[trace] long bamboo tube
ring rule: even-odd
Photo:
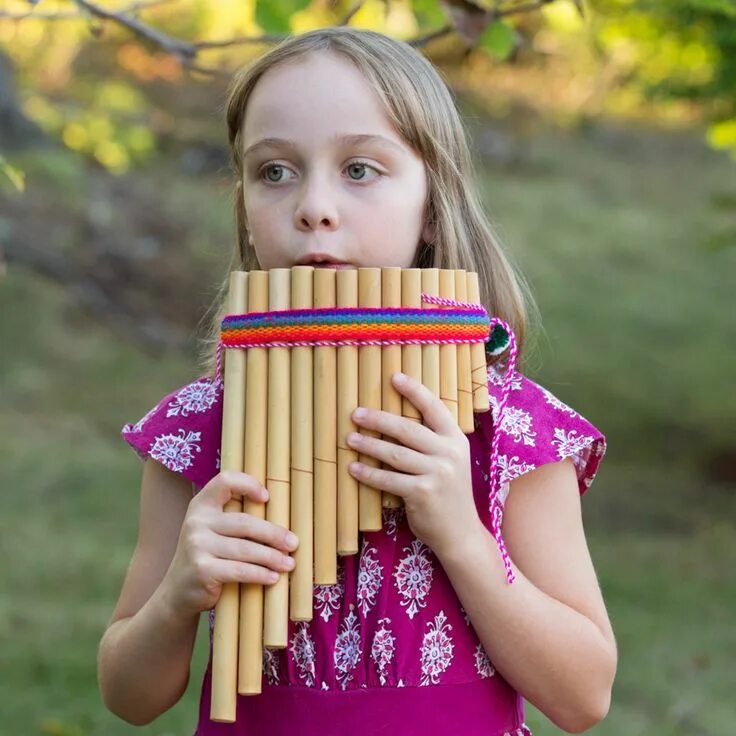
[[[457,371],[457,344],[442,344],[440,348],[440,397],[450,411],[454,420],[458,422]],[[455,299],[455,278],[453,269],[440,269],[439,276],[440,297],[451,299]]]
[[[246,351],[247,371],[246,389],[244,466],[248,474],[253,476],[261,485],[266,486],[267,446],[267,412],[268,348],[251,348]],[[254,695],[261,693],[263,652],[263,613],[264,585],[255,583],[241,585],[238,675],[238,693],[244,695]],[[261,312],[268,310],[268,272],[263,270],[249,272],[248,312]],[[266,519],[265,504],[246,499],[243,511],[258,519]]]
[[[391,381],[393,374],[401,371],[402,365],[401,345],[385,345],[381,351],[382,363],[382,383],[381,401],[383,410],[396,415],[401,415],[402,397]],[[383,267],[381,273],[381,299],[383,307],[401,307],[401,267]],[[399,508],[402,504],[402,499],[391,492],[385,491],[382,494],[382,505],[387,508]],[[383,439],[387,441],[394,441],[389,437],[384,435]],[[386,466],[389,470],[393,470],[390,466]]]
[[[349,471],[349,464],[358,459],[358,453],[346,444],[347,434],[358,429],[352,419],[352,413],[358,405],[359,388],[358,383],[358,346],[345,345],[337,347],[337,382],[338,386],[337,405],[337,473],[338,555],[350,555],[358,553],[359,533],[359,500],[357,479]],[[356,307],[358,303],[358,274],[356,269],[346,269],[337,271],[337,307]]]
[[[471,375],[470,350],[470,344],[457,344],[457,358],[458,422],[462,431],[467,434],[472,433],[474,429],[473,405]],[[459,269],[455,271],[455,300],[462,302],[467,302],[467,276],[465,270]]]
[[[381,345],[361,345],[358,350],[359,362],[358,376],[359,388],[359,404],[363,407],[374,409],[381,409]],[[359,530],[364,531],[373,531],[380,530],[382,525],[382,494],[380,490],[367,484],[359,482]],[[358,268],[359,307],[381,307],[381,268]],[[370,467],[379,467],[380,463],[372,456],[359,454],[360,463]],[[361,433],[368,437],[378,437],[378,433],[362,428]]]
[[[337,581],[337,393],[337,348],[330,346],[316,346],[314,352],[314,582],[323,585],[334,585]],[[336,270],[329,268],[317,268],[314,273],[314,308],[334,308],[336,304]],[[356,487],[355,478],[350,477]]]
[[[311,621],[313,616],[313,528],[314,519],[313,432],[313,348],[305,346],[295,346],[291,351],[291,528],[301,543],[294,552],[295,566],[291,574],[291,582],[289,594],[290,616],[291,621]],[[296,309],[312,308],[314,267],[308,266],[297,266],[292,269],[291,296],[291,308]]]
[[[266,487],[270,493],[266,506],[267,521],[289,528],[290,522],[290,390],[290,361],[289,348],[272,346],[269,351],[267,479]],[[281,572],[279,581],[266,588],[264,602],[264,646],[277,649],[286,648],[288,636],[288,609],[289,573]],[[276,268],[269,271],[269,310],[276,311],[289,309],[291,268]]]
[[[237,647],[239,615],[239,583],[225,583],[215,608],[215,622],[213,636],[212,692],[210,718],[214,721],[234,723],[236,715]],[[232,350],[225,354],[222,428],[221,443],[221,470],[243,471],[243,447],[246,376],[246,359],[244,350]],[[232,271],[229,278],[228,313],[237,314],[244,312],[247,306],[247,273],[240,271]],[[224,507],[225,512],[242,512],[242,503],[240,499],[232,498]]]
[[[473,397],[473,407],[475,412],[485,412],[489,410],[489,401],[487,380],[487,370],[484,346],[480,343],[475,343],[471,346],[471,378]],[[480,295],[478,275],[476,272],[467,272],[468,300],[473,303],[480,303]]]

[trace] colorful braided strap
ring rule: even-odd
[[[216,358],[216,378],[222,380],[222,348],[231,348],[413,344],[464,344],[484,342],[486,355],[498,356],[510,347],[509,357],[491,445],[489,482],[489,507],[493,535],[504,563],[508,583],[513,583],[515,578],[501,532],[503,505],[499,498],[500,480],[498,473],[498,448],[506,404],[509,397],[518,352],[514,333],[509,325],[498,317],[489,318],[486,308],[479,304],[471,304],[422,293],[422,301],[450,307],[442,309],[397,307],[393,308],[367,308],[359,307],[271,311],[224,316]]]

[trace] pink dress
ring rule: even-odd
[[[411,533],[403,509],[385,509],[382,530],[362,533],[361,553],[338,559],[338,584],[314,586],[314,619],[310,622],[289,622],[288,648],[263,651],[262,695],[238,696],[237,719],[233,725],[209,721],[213,610],[210,614],[210,658],[202,683],[197,736],[323,736],[331,734],[426,736],[531,736],[524,722],[524,700],[493,667],[493,652],[485,652],[435,553]],[[499,497],[504,502],[511,480],[539,467],[571,456],[575,465],[581,496],[590,487],[606,449],[606,438],[591,423],[544,388],[517,372],[514,376],[500,431],[498,462],[501,486]],[[135,424],[126,424],[121,435],[144,458],[149,456],[193,482],[199,490],[218,473],[222,407],[222,382],[205,376],[170,393]],[[493,428],[498,412],[503,375],[493,367],[487,369],[491,411],[475,415],[477,429],[469,435],[474,497],[481,521],[491,530],[488,502],[489,458]]]

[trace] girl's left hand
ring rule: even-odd
[[[424,424],[383,411],[358,407],[353,413],[353,419],[358,426],[396,439],[398,444],[363,435],[348,434],[349,446],[390,466],[396,471],[354,463],[350,465],[351,474],[362,483],[393,493],[403,499],[410,528],[413,534],[427,545],[439,556],[481,523],[473,497],[471,474],[469,443],[448,409],[425,385],[402,373],[394,373],[392,382],[396,389],[414,405],[424,418]]]

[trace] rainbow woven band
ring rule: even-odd
[[[225,316],[221,328],[221,339],[224,347],[279,347],[341,345],[411,344],[440,344],[485,342],[489,336],[490,322],[485,308],[441,309],[397,308],[365,308],[361,307],[287,310]]]

